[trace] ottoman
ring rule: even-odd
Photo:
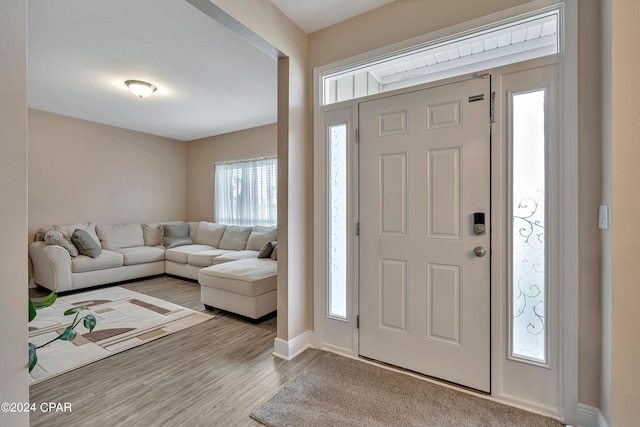
[[[253,319],[257,319],[276,310],[277,306],[277,262],[268,258],[251,258],[224,263],[201,269],[198,274],[198,281],[201,287],[201,301],[207,308],[213,307],[238,314]]]

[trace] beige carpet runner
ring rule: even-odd
[[[359,426],[441,426],[496,427],[500,426],[519,427],[559,427],[563,424],[555,420],[498,403],[365,363],[328,353],[308,371],[292,381],[269,401],[251,413],[251,417],[264,425],[274,427],[297,426]]]
[[[62,315],[67,309],[77,306],[87,306],[91,309],[82,313],[91,313],[97,318],[97,325],[90,334],[81,321],[75,330],[78,335],[73,341],[64,341],[58,340],[38,350],[38,363],[30,373],[29,382],[33,384],[82,366],[195,325],[215,317],[206,313],[194,311],[178,305],[119,287],[111,287],[63,296],[59,296],[53,305],[38,311],[35,319],[29,323],[29,342],[39,345],[49,341],[71,324],[73,317]]]

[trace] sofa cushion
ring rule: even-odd
[[[113,225],[100,225],[96,227],[96,233],[100,239],[102,248],[110,250],[116,250],[124,248],[133,247],[144,246],[145,242],[144,241],[143,232],[141,224],[115,224]]]
[[[85,223],[81,223],[68,225],[64,225],[60,226],[60,225],[55,226],[56,230],[62,231],[71,237],[73,233],[76,229],[81,229],[87,232],[95,241],[100,246],[100,240],[96,233],[96,227],[95,223],[91,222],[87,222]]]
[[[198,278],[199,283],[203,286],[211,287],[247,296],[257,296],[277,289],[277,263],[268,259],[255,259],[248,259],[227,263],[220,264],[205,268],[199,271]]]
[[[246,249],[251,250],[260,251],[267,242],[277,241],[277,227],[273,226],[272,227],[262,226],[255,226],[252,230],[246,245]]]
[[[198,244],[203,244],[211,246],[218,248],[219,246],[225,230],[227,226],[209,222],[203,221],[198,224],[196,236],[194,242]]]
[[[123,265],[133,265],[146,263],[159,261],[163,261],[165,257],[165,250],[161,247],[138,246],[138,247],[123,248],[115,251],[123,255]]]
[[[190,265],[201,266],[210,266],[213,264],[213,260],[218,257],[230,253],[234,253],[235,251],[226,250],[220,249],[213,249],[209,250],[201,251],[193,253],[188,256],[188,262]]]
[[[78,250],[80,254],[94,258],[98,257],[102,251],[101,245],[93,239],[88,232],[82,229],[78,228],[73,232],[71,236],[71,240]]]
[[[189,255],[196,252],[217,249],[207,245],[202,245],[195,244],[189,245],[176,247],[171,249],[167,249],[165,253],[165,260],[172,261],[184,264],[187,264]]]
[[[236,226],[227,226],[225,230],[222,238],[220,242],[219,249],[240,250],[245,250],[246,248],[247,242],[252,230],[252,227]]]
[[[227,254],[221,255],[213,259],[212,265],[215,265],[233,261],[248,259],[257,259],[258,252],[251,250],[244,250],[240,251],[231,251]]]
[[[98,257],[94,258],[84,255],[80,255],[74,258],[71,262],[72,273],[79,273],[118,267],[123,266],[123,255],[114,251],[102,250],[101,254]]]

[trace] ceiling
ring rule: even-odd
[[[293,21],[305,32],[310,33],[358,15],[391,2],[395,0],[284,0],[270,0],[275,5]]]
[[[180,140],[187,141],[277,122],[277,64],[274,60],[184,0],[55,0],[28,0],[29,53],[28,80],[28,104],[31,108]],[[336,16],[335,9],[345,9],[343,0],[271,0],[307,30],[329,25],[387,2],[389,0],[350,0],[346,13]],[[125,80],[143,80],[156,85],[158,89],[151,97],[141,99],[130,94],[124,84]]]

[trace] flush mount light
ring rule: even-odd
[[[155,85],[143,81],[133,80],[128,80],[124,83],[129,89],[132,94],[141,98],[150,96],[154,92],[158,89]]]

